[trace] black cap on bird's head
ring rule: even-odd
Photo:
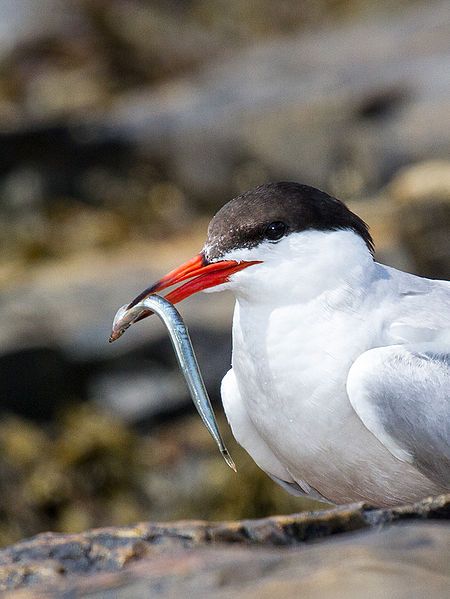
[[[220,209],[210,222],[206,241],[203,250],[195,257],[169,273],[141,293],[130,303],[129,308],[133,307],[148,295],[161,291],[180,282],[188,281],[165,296],[170,302],[176,303],[195,293],[227,282],[230,276],[255,264],[261,263],[261,260],[235,260],[226,258],[228,254],[232,254],[234,250],[255,248],[263,243],[275,243],[290,234],[310,230],[326,231],[351,230],[362,239],[372,254],[374,249],[373,242],[366,223],[346,207],[344,203],[313,187],[292,182],[267,183],[244,193],[229,202]]]
[[[293,182],[280,182],[265,184],[248,191],[230,201],[219,210],[210,222],[205,249],[205,257],[210,261],[214,261],[236,248],[252,248],[267,240],[276,241],[287,234],[313,229],[323,231],[345,229],[350,229],[363,238],[369,250],[373,253],[373,242],[366,224],[356,215],[349,210],[343,202],[315,188]]]

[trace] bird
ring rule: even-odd
[[[129,304],[130,308],[149,295],[182,283],[165,296],[173,304],[199,291],[214,292],[229,290],[235,295],[231,367],[221,383],[222,404],[234,437],[262,470],[290,493],[336,504],[363,501],[378,506],[394,506],[450,491],[450,281],[426,279],[379,263],[374,259],[374,244],[368,226],[341,201],[323,191],[307,185],[289,181],[262,184],[229,201],[213,217],[208,228],[206,241],[200,253],[144,290]]]

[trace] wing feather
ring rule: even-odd
[[[397,459],[409,462],[429,478],[445,487],[450,488],[450,348],[445,339],[432,341],[375,348],[364,353],[355,361],[350,370],[347,382],[348,396],[355,410],[364,424],[386,447]]]

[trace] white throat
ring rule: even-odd
[[[235,250],[227,255],[223,259],[246,260],[262,260],[261,264],[254,265],[232,276],[226,287],[232,290],[240,304],[248,303],[254,308],[263,305],[273,308],[294,303],[301,304],[325,296],[327,302],[335,303],[349,300],[349,296],[359,295],[367,286],[368,282],[374,275],[376,265],[363,240],[356,234],[350,230],[327,231],[310,230],[299,233],[292,233],[276,244],[265,243],[255,248]]]

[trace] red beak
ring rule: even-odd
[[[239,262],[232,260],[227,260],[208,263],[202,254],[198,255],[167,274],[154,284],[143,291],[129,304],[128,309],[132,308],[150,294],[159,292],[165,289],[188,279],[192,279],[186,283],[175,289],[166,295],[166,299],[175,304],[195,293],[221,284],[227,282],[231,275],[254,264],[260,263],[260,261],[243,261]],[[152,313],[149,311],[144,311],[136,321],[141,320]]]

